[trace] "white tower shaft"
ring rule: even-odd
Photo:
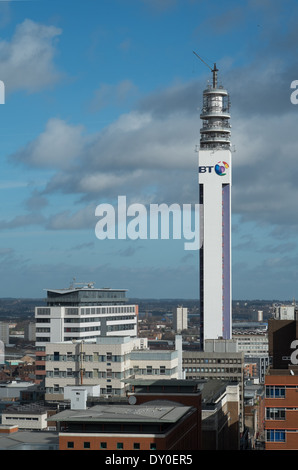
[[[217,70],[215,65],[213,71],[213,86],[209,86],[203,93],[203,107],[201,117],[203,125],[200,131],[201,135],[199,155],[199,176],[200,218],[200,236],[201,240],[200,257],[200,303],[201,325],[201,341],[203,347],[205,339],[216,339],[220,337],[231,339],[231,202],[231,174],[232,166],[230,146],[229,99],[227,91],[217,85]]]

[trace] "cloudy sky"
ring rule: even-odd
[[[96,287],[127,288],[129,297],[152,298],[198,298],[198,251],[185,250],[184,239],[99,240],[96,236],[96,207],[105,203],[115,207],[119,196],[126,196],[128,204],[196,204],[198,200],[197,165],[202,93],[212,73],[192,52],[196,51],[209,65],[218,64],[220,82],[230,92],[233,154],[233,299],[291,299],[298,296],[298,106],[291,102],[291,83],[298,78],[298,4],[295,0],[232,0],[207,2],[203,0],[25,0],[21,1],[0,1],[0,78],[5,86],[5,104],[0,104],[1,134],[0,297],[43,297],[45,288],[68,287],[74,279],[78,282],[94,282]]]

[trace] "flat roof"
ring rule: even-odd
[[[170,386],[177,386],[188,387],[198,385],[202,386],[206,381],[207,380],[199,379],[178,379],[172,378],[174,379],[123,379],[122,381],[129,384],[136,385],[142,385],[146,386],[157,385],[172,387]]]
[[[236,385],[239,383],[235,381],[223,380],[219,380],[215,378],[213,379],[211,378],[206,381],[203,387],[202,392],[202,402],[205,404],[211,403],[215,403],[218,399],[224,392],[226,389],[228,385]]]
[[[20,430],[11,434],[0,433],[0,450],[19,450],[28,449],[32,450],[47,449],[53,449],[53,448],[58,450],[59,446],[59,433],[50,431],[26,431]]]
[[[74,287],[76,288],[68,287],[70,288],[56,289],[44,289],[45,291],[59,294],[63,294],[68,293],[82,291],[95,291],[110,292],[108,291],[117,292],[126,292],[127,290],[128,289],[123,289],[105,288],[85,287]]]
[[[49,420],[59,422],[106,422],[129,423],[140,423],[144,424],[151,423],[174,423],[176,422],[192,409],[192,407],[186,406],[172,406],[166,405],[160,402],[150,405],[150,401],[143,405],[96,405],[85,410],[74,410],[68,409],[50,417]]]

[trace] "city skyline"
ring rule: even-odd
[[[233,165],[232,184],[232,299],[291,299],[298,296],[297,266],[298,256],[296,208],[298,197],[296,181],[296,144],[298,108],[291,100],[291,83],[298,78],[296,51],[298,39],[295,22],[298,5],[294,2],[248,0],[207,3],[193,0],[119,0],[99,1],[28,1],[0,2],[0,79],[5,85],[5,104],[1,105],[1,196],[0,235],[1,297],[43,297],[45,289],[57,289],[69,286],[74,278],[79,282],[94,282],[95,286],[128,289],[127,296],[135,298],[199,298],[198,251],[185,251],[183,240],[97,240],[95,232],[96,222],[95,209],[100,203],[116,204],[118,196],[126,196],[128,203],[198,204],[197,147],[200,141],[202,93],[211,77],[210,71],[192,52],[196,51],[211,67],[215,61],[219,70],[218,79],[229,92],[231,98],[232,150]]]

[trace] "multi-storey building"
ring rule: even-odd
[[[175,332],[180,333],[188,328],[188,309],[185,307],[179,306],[174,309],[173,314],[173,327],[175,331]]]
[[[9,330],[10,332],[9,323],[7,322],[2,322],[1,320],[0,325],[0,340],[4,345],[8,345],[9,343]]]
[[[237,344],[235,340],[210,340],[205,342],[204,351],[193,350],[183,351],[182,358],[183,371],[186,379],[203,379],[207,380],[215,378],[227,381],[239,383],[240,411],[240,430],[243,431],[244,427],[244,353],[237,350]]]
[[[289,317],[293,319],[270,319],[268,323],[269,347],[269,355],[271,359],[271,365],[267,372],[265,379],[265,446],[266,450],[298,450],[298,392],[297,342],[298,322],[293,316]],[[281,318],[278,314],[277,318]]]
[[[266,450],[298,450],[298,370],[296,365],[289,369],[271,369],[265,378],[265,446]]]
[[[118,337],[101,337],[93,342],[85,342],[77,341],[58,343],[51,343],[46,346],[46,358],[45,397],[47,401],[64,401],[64,387],[75,385],[100,385],[100,395],[124,396],[126,392],[126,387],[124,380],[132,377],[139,378],[147,377],[162,378],[178,378],[180,369],[182,369],[179,348],[179,341],[177,341],[178,347],[174,350],[150,350],[147,346],[147,338]]]
[[[94,288],[93,283],[86,286],[54,290],[47,289],[46,306],[35,307],[36,335],[36,382],[41,382],[45,376],[45,368],[44,359],[46,344],[75,340],[86,341],[103,336],[137,336],[138,306],[128,304],[125,290],[105,288],[100,289]]]

